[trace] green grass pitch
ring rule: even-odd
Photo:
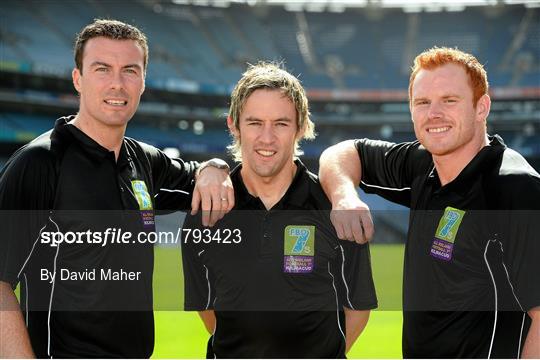
[[[183,284],[179,248],[156,248],[155,257],[154,289],[156,340],[153,358],[204,358],[206,350],[206,343],[209,336],[197,314],[193,312],[185,312],[181,311],[183,304]],[[401,328],[402,324],[401,305],[402,272],[403,262],[403,245],[371,245],[371,253],[373,274],[379,301],[379,309],[372,312],[367,327],[348,354],[348,358],[401,358]]]

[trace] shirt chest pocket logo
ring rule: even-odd
[[[450,207],[446,207],[444,213],[439,222],[431,248],[430,255],[435,258],[442,260],[449,261],[452,259],[454,244],[460,226],[466,212],[465,211]]]
[[[285,273],[309,273],[313,272],[315,263],[314,259],[315,253],[315,226],[289,225],[284,229],[284,265],[283,269]]]
[[[132,180],[131,182],[133,191],[137,201],[139,205],[139,210],[152,210],[152,201],[146,185],[144,181],[140,180]]]

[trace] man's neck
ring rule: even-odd
[[[440,156],[433,155],[433,159],[441,185],[444,186],[456,179],[463,170],[480,151],[484,147],[490,144],[486,134],[477,141],[472,142],[467,146],[463,147],[451,153]]]
[[[297,169],[296,163],[292,162],[291,165],[283,169],[280,173],[270,177],[261,177],[250,171],[247,167],[243,166],[241,170],[242,179],[249,193],[253,196],[260,198],[267,210],[269,210],[282,199],[291,184]]]
[[[84,116],[79,113],[71,122],[76,127],[99,144],[110,151],[114,151],[116,160],[118,159],[124,136],[126,127],[122,126],[115,127],[106,125],[94,120],[90,120],[88,117]]]

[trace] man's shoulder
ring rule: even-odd
[[[316,210],[331,210],[331,203],[325,193],[320,183],[318,176],[306,168],[304,173],[303,180],[305,182],[304,186],[307,186],[309,197],[312,203]]]
[[[510,148],[506,148],[502,154],[501,159],[493,175],[488,180],[491,191],[496,192],[502,206],[513,208],[522,206],[526,209],[533,207],[538,207],[538,201],[540,201],[540,176],[537,171],[533,168],[521,154]]]
[[[155,166],[161,166],[166,156],[162,151],[154,146],[138,140],[128,137],[124,137],[124,141],[128,148],[130,152],[135,155],[136,161],[146,164],[146,166],[154,167]]]
[[[361,139],[356,141],[356,147],[360,155],[362,167],[362,180],[370,184],[393,188],[409,187],[415,177],[427,175],[433,168],[433,159],[431,154],[418,140],[407,142],[395,143],[381,140],[365,139]]]
[[[54,141],[51,141],[51,131],[38,137],[15,152],[9,159],[4,167],[0,172],[0,208],[7,210],[32,209],[50,209],[52,204],[57,175],[57,165],[60,158],[58,149]]]
[[[514,150],[510,148],[506,148],[503,153],[500,166],[498,175],[503,178],[506,177],[516,176],[527,177],[533,177],[540,178],[540,176],[537,171],[533,168],[521,154]]]
[[[418,140],[402,142],[392,142],[384,140],[378,139],[363,138],[361,139],[355,139],[355,145],[359,150],[361,147],[372,148],[376,148],[386,150],[384,151],[394,152],[398,151],[403,152],[405,151],[410,152],[414,152],[422,156],[427,156],[431,157],[431,155],[426,149]]]
[[[146,143],[139,140],[134,139],[130,137],[124,137],[125,142],[132,148],[136,148],[145,153],[145,154],[152,155],[153,155],[160,151],[156,147]]]
[[[52,138],[52,130],[51,130],[39,136],[27,144],[17,150],[10,158],[5,166],[4,170],[18,168],[16,169],[43,168],[51,166],[55,166],[59,153],[59,152],[55,147]]]
[[[315,186],[320,186],[320,182],[318,176],[307,168],[308,167],[305,167],[304,174],[304,180],[308,182],[309,184],[313,184]]]

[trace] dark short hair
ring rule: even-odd
[[[144,54],[144,70],[146,70],[148,61],[148,47],[146,35],[140,30],[134,26],[117,20],[95,19],[94,22],[85,26],[77,36],[74,46],[74,58],[76,67],[82,74],[82,62],[85,44],[90,39],[98,37],[103,37],[115,40],[135,40],[142,47]]]

